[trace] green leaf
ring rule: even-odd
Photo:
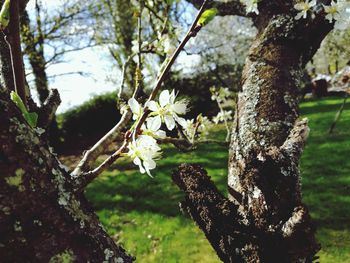
[[[208,23],[212,21],[217,14],[218,13],[218,9],[216,8],[212,8],[203,12],[201,16],[198,21],[198,24],[202,26],[204,26],[208,24]]]
[[[10,96],[12,101],[15,103],[22,113],[28,112],[21,98],[20,97],[15,91],[11,91]]]
[[[28,112],[28,111],[22,100],[18,94],[16,92],[12,91],[10,95],[12,101],[15,103],[22,113],[23,116],[29,125],[33,128],[34,128],[37,126],[38,114],[34,112],[32,113]]]
[[[6,28],[8,25],[10,21],[10,0],[5,0],[5,1],[1,9],[0,14],[0,27],[2,28]]]
[[[38,114],[34,112],[30,113],[29,112],[25,114],[23,114],[23,115],[26,120],[28,123],[32,128],[36,128],[38,119]]]

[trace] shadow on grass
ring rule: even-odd
[[[302,105],[301,112],[310,119],[310,123],[311,131],[307,146],[302,157],[301,165],[304,200],[309,207],[318,229],[326,228],[336,230],[350,230],[350,164],[349,160],[350,152],[350,103],[348,103],[339,121],[333,134],[328,134],[328,130],[342,102],[342,98],[332,98],[308,102]]]
[[[118,163],[119,170],[115,169],[107,172],[99,179],[87,189],[87,196],[92,202],[97,210],[104,209],[115,209],[127,212],[135,210],[142,212],[152,212],[172,216],[179,215],[179,209],[178,204],[183,198],[183,194],[173,183],[171,179],[171,174],[181,163],[195,163],[200,164],[207,169],[213,180],[221,191],[225,193],[227,178],[227,148],[212,144],[208,145],[203,145],[195,152],[183,154],[173,147],[166,147],[164,154],[165,158],[160,161],[157,168],[153,173],[154,178],[139,173],[134,166],[131,171],[128,163]],[[212,156],[207,156],[209,151]]]

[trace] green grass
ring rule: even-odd
[[[110,170],[106,172],[88,188],[87,195],[94,205],[102,222],[110,234],[130,252],[137,257],[137,262],[179,262],[183,263],[202,262],[219,262],[218,258],[203,235],[189,218],[178,210],[178,202],[182,199],[183,195],[172,182],[170,176],[172,171],[181,163],[200,163],[206,168],[221,191],[225,191],[226,187],[227,161],[227,150],[221,146],[211,144],[200,146],[196,152],[184,154],[169,146],[165,147],[164,154],[165,158],[160,161],[152,179],[145,175],[141,175],[135,167],[129,163],[122,160]],[[327,131],[342,100],[338,98],[308,101],[301,105],[301,113],[310,119],[311,134],[301,163],[304,200],[309,207],[318,229],[317,236],[323,247],[319,254],[321,263],[326,262],[350,262],[350,164],[348,160],[350,147],[350,103],[346,108],[340,121],[337,126],[333,135],[328,135]],[[224,138],[223,132],[219,132],[216,137]]]
[[[350,154],[350,103],[348,103],[332,136],[327,133],[337,111],[342,103],[342,99],[334,98],[329,99],[313,100],[302,104],[301,111],[303,115],[308,117],[310,121],[311,134],[301,162],[301,167],[303,178],[303,186],[304,200],[311,210],[311,214],[315,221],[318,231],[318,239],[321,243],[323,248],[319,254],[321,258],[321,262],[350,262],[350,164],[349,160]]]

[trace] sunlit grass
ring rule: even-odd
[[[227,160],[227,151],[225,147],[214,144],[201,145],[197,151],[185,154],[170,146],[165,147],[164,158],[160,161],[158,169],[154,173],[154,179],[139,173],[137,168],[123,160],[116,165],[90,186],[87,192],[88,197],[92,202],[108,232],[116,238],[130,252],[137,257],[137,262],[183,262],[187,263],[196,262],[219,262],[218,258],[203,235],[189,218],[179,211],[178,202],[182,200],[182,194],[172,182],[170,176],[172,171],[181,163],[200,163],[205,167],[221,191],[225,192],[226,188]],[[350,103],[346,108],[340,121],[337,125],[333,135],[328,135],[327,131],[337,110],[342,102],[342,98],[330,98],[321,100],[314,100],[303,103],[301,107],[302,114],[310,119],[311,134],[301,163],[304,200],[309,207],[318,229],[318,238],[322,245],[322,250],[319,254],[321,263],[350,262],[350,164],[349,160],[350,144]],[[214,137],[225,137],[223,130]]]

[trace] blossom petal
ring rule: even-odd
[[[175,103],[172,108],[175,113],[180,114],[181,114],[181,115],[186,113],[187,109],[187,104],[183,99],[182,101]]]
[[[169,100],[170,104],[174,104],[176,96],[175,91],[176,90],[172,90],[172,91],[170,95]]]
[[[144,105],[149,108],[149,110],[153,111],[154,112],[158,111],[159,107],[158,103],[154,101],[149,101]]]
[[[189,126],[188,125],[187,121],[183,118],[176,116],[175,118],[176,122],[177,122],[183,127]],[[193,125],[193,122],[192,123]]]
[[[146,172],[142,165],[142,162],[139,157],[135,157],[135,159],[133,161],[134,164],[140,167],[139,168],[139,169],[142,174],[144,174]]]
[[[150,172],[150,170],[154,169],[155,167],[156,169],[156,164],[153,160],[149,159],[150,160],[145,160],[143,163],[143,164],[145,168],[145,170],[149,176],[153,178],[153,177]]]
[[[169,105],[170,99],[170,97],[169,90],[163,90],[160,94],[159,98],[159,102],[161,107],[165,107],[168,103]]]
[[[148,159],[144,161],[143,164],[146,170],[147,169],[151,169],[149,170],[156,168],[156,163],[155,161],[151,159]]]
[[[162,130],[159,130],[155,133],[157,137],[162,138],[160,139],[166,138],[166,132]]]
[[[304,15],[302,13],[298,13],[295,17],[296,20],[302,19],[300,18]]]
[[[165,115],[164,117],[165,123],[169,131],[170,129],[170,131],[173,130],[175,127],[175,121],[173,117],[174,116],[169,115]]]
[[[135,98],[132,98],[128,100],[128,105],[129,105],[131,110],[134,114],[138,114],[140,110],[140,105]]]
[[[153,132],[155,132],[159,130],[161,126],[161,117],[159,116],[154,116],[156,117],[152,117],[148,119],[147,124],[148,129],[152,131]]]

